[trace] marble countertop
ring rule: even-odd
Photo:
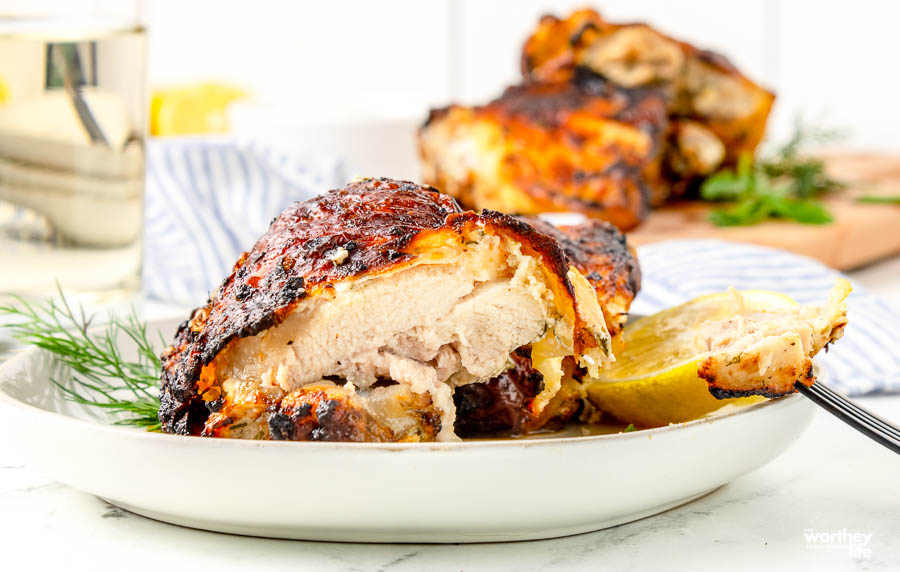
[[[0,540],[3,570],[15,571],[61,566],[71,570],[157,570],[213,569],[218,571],[286,569],[323,571],[328,570],[562,570],[606,568],[618,570],[744,569],[893,570],[900,568],[900,457],[861,435],[821,410],[806,433],[780,458],[698,500],[656,516],[606,530],[571,537],[541,541],[469,545],[389,545],[322,543],[251,538],[182,528],[131,514],[88,494],[54,482],[25,464],[15,444],[0,437]],[[900,257],[851,274],[855,279],[900,309]],[[859,398],[858,403],[889,419],[900,420],[900,395]],[[174,308],[150,303],[143,308],[147,317],[163,317]],[[572,477],[589,487],[589,474]]]

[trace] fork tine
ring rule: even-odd
[[[900,439],[897,435],[897,428],[860,407],[854,404],[836,392],[825,390],[823,385],[815,383],[810,388],[797,381],[795,388],[818,405],[865,435],[900,455]]]
[[[863,408],[851,400],[848,399],[834,390],[827,386],[818,384],[817,390],[822,393],[830,396],[833,401],[840,401],[863,417],[869,419],[872,423],[881,427],[886,432],[891,434],[900,440],[900,428],[896,427],[886,420]]]

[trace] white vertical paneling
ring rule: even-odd
[[[323,107],[322,113],[331,114],[329,108],[352,102],[359,108],[370,97],[382,107],[393,97],[399,110],[387,110],[392,113],[421,114],[427,106],[445,101],[450,97],[448,69],[451,63],[449,13],[449,0],[422,2],[415,0],[354,0],[293,2],[270,0],[243,1],[239,0],[152,0],[146,14],[150,33],[149,78],[152,86],[221,79],[247,88],[263,100],[296,101],[299,107],[308,101]],[[298,113],[317,113],[298,109]]]
[[[770,79],[765,47],[765,4],[759,1],[727,2],[712,0],[642,0],[606,0],[595,7],[609,19],[623,21],[644,20],[672,36],[724,54],[754,79],[767,83]],[[459,51],[462,60],[463,82],[461,93],[467,102],[483,101],[499,94],[505,86],[520,80],[519,65],[522,44],[536,25],[540,16],[547,13],[563,16],[586,5],[585,0],[494,0],[490,1],[460,0],[463,26]]]
[[[773,128],[774,136],[782,136],[788,131],[794,114],[800,111],[809,118],[823,117],[826,124],[848,129],[851,138],[842,145],[874,149],[900,149],[900,106],[897,101],[900,88],[897,59],[900,54],[900,3],[892,0],[870,0],[863,2],[827,2],[812,0],[793,0],[778,3],[779,26],[778,99]]]
[[[584,0],[409,0],[302,2],[267,0],[149,0],[147,16],[150,29],[149,78],[152,86],[221,79],[247,87],[264,101],[296,102],[297,115],[333,115],[350,106],[393,116],[421,117],[427,107],[461,99],[470,103],[486,101],[520,79],[519,60],[522,44],[543,13],[564,15],[587,4]],[[880,0],[853,3],[806,0],[752,0],[740,3],[711,0],[609,0],[595,4],[611,20],[643,20],[674,36],[723,53],[750,76],[775,89],[779,96],[772,128],[777,138],[787,132],[796,109],[811,114],[828,111],[829,122],[853,128],[854,136],[850,143],[867,147],[900,148],[894,133],[900,126],[900,108],[894,101],[899,81],[891,65],[900,51],[900,2]]]

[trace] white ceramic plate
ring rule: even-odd
[[[798,394],[736,409],[704,419],[658,429],[608,435],[427,444],[381,444],[243,441],[164,435],[110,425],[110,420],[63,399],[49,378],[65,380],[68,372],[48,354],[29,349],[0,366],[0,425],[20,444],[31,462],[59,481],[94,494],[131,511],[166,522],[229,533],[301,539],[379,542],[470,542],[539,539],[591,531],[639,519],[688,502],[774,459],[792,444],[810,422],[814,406]],[[160,328],[167,334],[173,326],[166,322]]]

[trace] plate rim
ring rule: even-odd
[[[24,402],[0,388],[0,405],[47,417],[57,422],[105,432],[118,436],[161,442],[165,440],[175,443],[206,443],[212,446],[263,448],[282,448],[287,447],[300,450],[311,447],[344,450],[401,451],[464,450],[498,447],[517,448],[548,447],[571,444],[587,444],[648,438],[720,422],[734,417],[780,407],[788,407],[805,398],[797,391],[786,395],[751,404],[711,417],[706,417],[655,428],[608,434],[577,436],[542,439],[486,439],[444,442],[420,442],[398,443],[293,441],[204,438],[195,436],[169,434],[136,429],[110,423],[100,423],[45,409]],[[29,347],[0,364],[0,378],[16,367],[30,370],[26,365],[29,359],[41,353],[53,354],[41,348]],[[827,378],[826,369],[816,366],[816,384]]]

